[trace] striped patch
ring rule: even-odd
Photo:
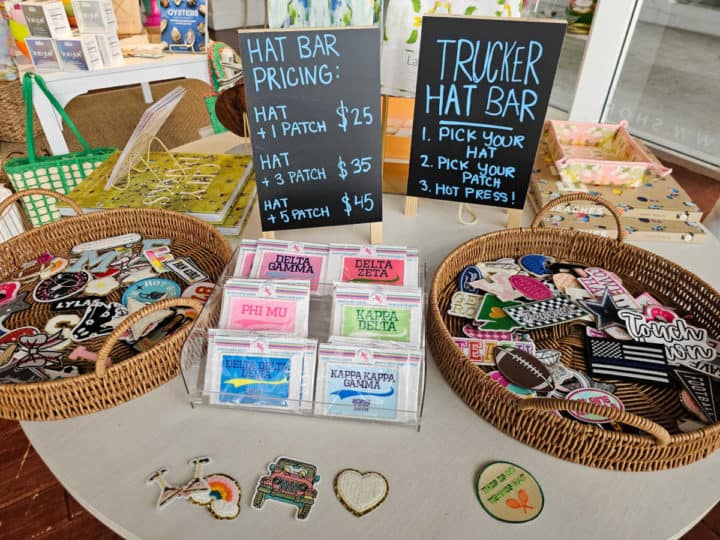
[[[664,346],[656,344],[587,337],[587,355],[592,376],[604,378],[614,378],[639,382],[662,384],[666,385],[670,383],[670,378]]]

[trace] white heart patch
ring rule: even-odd
[[[362,473],[354,469],[344,469],[337,474],[334,481],[334,485],[336,496],[345,507],[357,517],[363,516],[376,508],[383,503],[389,493],[389,486],[386,479],[382,474],[375,472]]]

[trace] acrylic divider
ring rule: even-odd
[[[217,330],[223,296],[224,285],[232,276],[238,254],[237,250],[190,332],[182,349],[180,359],[181,374],[192,406],[213,406],[250,411],[284,413],[307,416],[388,423],[420,428],[426,379],[425,310],[427,299],[424,286],[426,270],[425,263],[419,264],[418,286],[422,294],[420,348],[411,348],[394,341],[368,341],[330,336],[333,295],[333,284],[325,283],[319,287],[320,294],[310,294],[308,339],[276,334]],[[216,362],[218,349],[224,355],[223,359],[238,367],[237,375],[220,381],[216,365],[208,365],[208,349]],[[222,391],[224,383],[232,385],[232,391]],[[316,340],[311,352],[307,340]],[[239,393],[236,388],[247,389]]]

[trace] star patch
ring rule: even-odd
[[[597,302],[589,300],[578,300],[578,303],[594,315],[596,319],[596,329],[603,330],[612,326],[624,326],[624,322],[618,317],[618,309],[620,309],[610,295],[609,289],[605,288],[601,302]]]

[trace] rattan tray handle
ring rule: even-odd
[[[83,215],[82,209],[70,198],[62,194],[50,190],[40,189],[29,189],[14,194],[0,202],[0,215],[12,204],[24,197],[32,195],[40,195],[54,198],[65,203],[79,216]]]
[[[582,413],[599,415],[631,426],[641,430],[653,436],[658,447],[663,447],[670,443],[671,436],[666,429],[652,421],[634,414],[614,408],[578,401],[571,401],[553,398],[535,398],[518,400],[518,406],[522,411],[531,409],[543,411],[553,411],[557,410],[582,412]]]
[[[574,201],[583,200],[590,201],[605,207],[611,214],[615,221],[618,233],[617,237],[617,241],[622,243],[626,235],[625,230],[622,224],[621,217],[615,206],[604,198],[586,193],[578,192],[580,193],[571,193],[560,197],[550,202],[537,213],[531,225],[532,228],[540,227],[541,222],[556,206]]]
[[[204,304],[198,300],[190,298],[173,298],[160,301],[147,306],[127,317],[122,321],[106,339],[103,346],[98,353],[95,365],[95,372],[98,377],[104,377],[112,361],[109,356],[110,352],[116,343],[133,325],[152,313],[157,311],[174,307],[189,307],[195,310],[199,313],[203,308]]]

